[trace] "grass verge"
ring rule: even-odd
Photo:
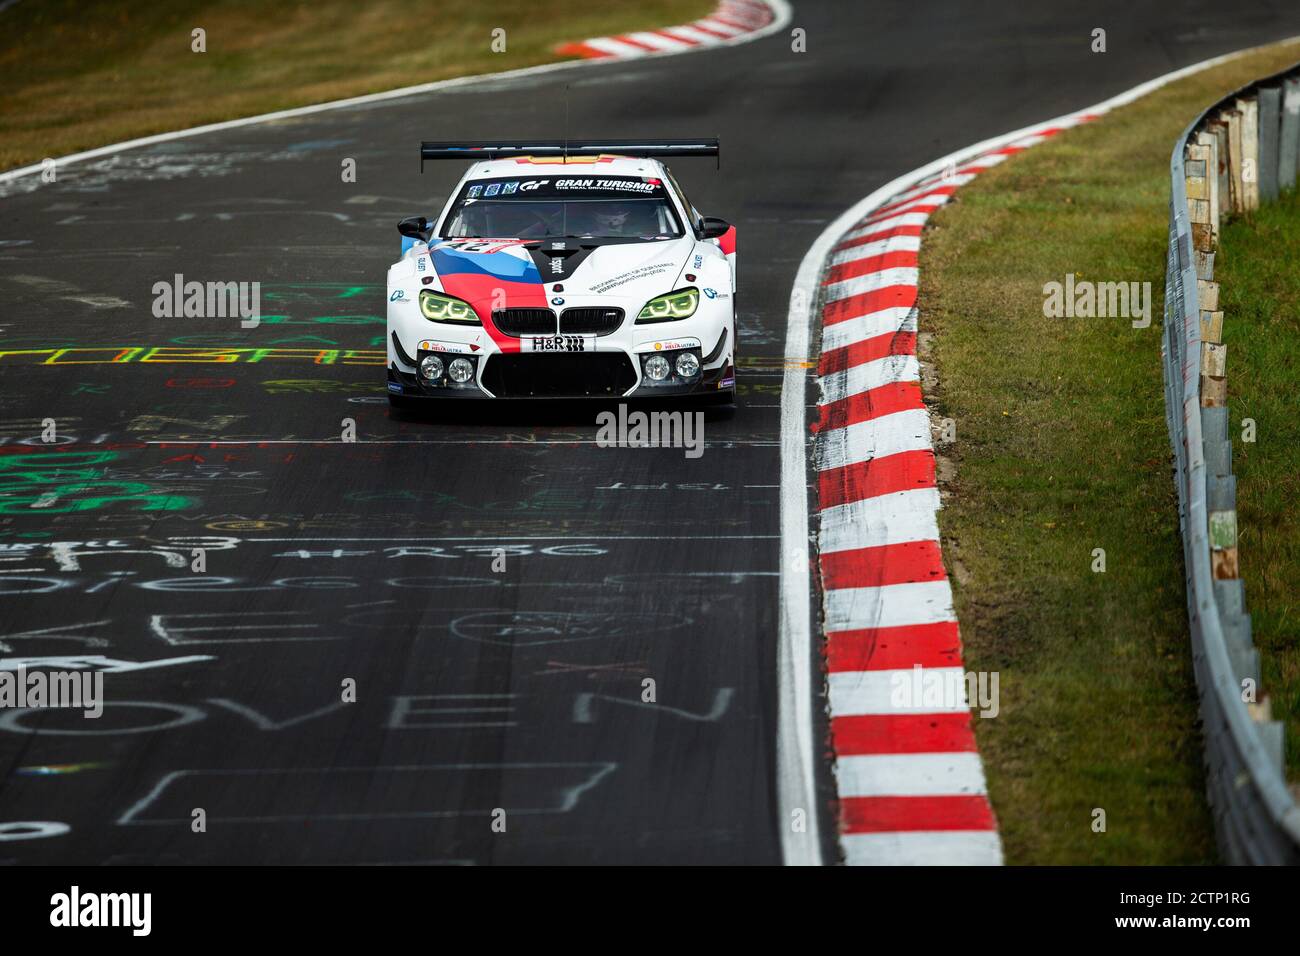
[[[955,474],[940,518],[970,669],[1001,672],[1001,714],[975,722],[1009,862],[1052,864],[1181,864],[1214,862],[1213,829],[1204,798],[1201,743],[1185,615],[1182,560],[1161,380],[1160,339],[1169,191],[1168,162],[1174,141],[1191,118],[1227,91],[1300,59],[1300,45],[1270,49],[1185,79],[1087,126],[1063,134],[981,175],[933,218],[921,250],[921,329],[933,336],[938,412],[956,420]],[[1069,273],[1082,280],[1151,282],[1153,323],[1135,330],[1128,319],[1045,319],[1043,286]],[[1095,572],[1096,548],[1105,550],[1105,572]],[[1095,810],[1105,811],[1105,832],[1094,830]],[[1258,591],[1247,573],[1247,593],[1257,600]]]
[[[642,0],[637,5],[593,4],[579,0],[553,0],[543,6],[523,0],[495,0],[485,3],[324,0],[270,4],[256,0],[82,0],[23,2],[0,12],[0,170],[131,138],[458,76],[518,68],[564,59],[553,52],[557,43],[687,22],[713,12],[715,0]],[[191,52],[191,33],[196,27],[206,31],[206,53]],[[505,29],[506,52],[492,51],[493,29]]]
[[[1300,777],[1300,597],[1296,596],[1300,575],[1300,420],[1297,416],[1297,386],[1300,381],[1300,259],[1300,192],[1290,191],[1277,203],[1264,206],[1249,219],[1234,220],[1223,228],[1215,268],[1225,315],[1224,339],[1228,346],[1228,378],[1235,472],[1238,476],[1238,511],[1241,564],[1255,642],[1260,652],[1262,689],[1271,697],[1273,717],[1286,721],[1288,777],[1293,781]],[[1243,419],[1255,421],[1255,441],[1244,442]]]

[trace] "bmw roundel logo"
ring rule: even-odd
[[[559,306],[564,304],[565,299],[561,297],[556,297],[551,300],[551,304],[555,306]]]

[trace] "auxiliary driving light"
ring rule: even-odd
[[[662,382],[670,376],[671,368],[668,360],[662,355],[653,355],[645,361],[644,370],[646,377],[656,382]]]
[[[438,357],[430,354],[422,359],[419,366],[421,376],[427,381],[435,381],[442,377],[444,369],[442,360]]]
[[[676,359],[676,370],[679,377],[686,379],[694,378],[698,373],[700,369],[700,364],[696,355],[692,352],[686,351],[678,355]]]
[[[458,384],[464,384],[472,379],[474,370],[473,365],[468,359],[462,358],[455,358],[450,363],[448,367],[448,374],[451,380]]]

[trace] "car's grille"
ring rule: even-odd
[[[492,311],[492,321],[502,333],[513,336],[544,334],[554,334],[556,330],[556,317],[554,311],[548,308],[510,308]]]
[[[620,308],[608,307],[585,307],[567,309],[560,314],[560,332],[571,334],[586,334],[607,335],[617,330],[623,322],[624,310]]]
[[[481,378],[482,385],[498,397],[618,397],[636,383],[636,372],[629,357],[624,353],[604,352],[580,354],[495,354],[488,359]]]

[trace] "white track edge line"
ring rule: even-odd
[[[565,70],[629,61],[612,57],[569,60],[498,72],[453,78],[230,120],[142,137],[53,158],[57,168],[138,148],[214,132],[363,105],[486,82],[507,80]],[[791,21],[792,13],[788,0],[763,0],[772,10],[775,19],[766,26],[706,45],[684,46],[680,49],[649,52],[635,59],[639,61],[662,56],[673,56],[747,43],[770,35],[784,28]],[[41,172],[44,167],[43,162],[0,172],[0,184]]]

